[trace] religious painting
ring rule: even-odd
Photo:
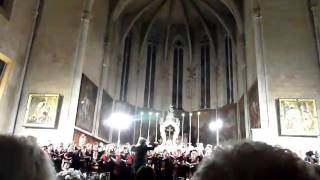
[[[258,87],[258,83],[257,80],[249,90],[248,93],[248,106],[250,121],[250,127],[253,128],[261,128],[260,111],[259,100]]]
[[[1,81],[2,80],[5,73],[6,67],[7,66],[6,62],[0,59],[0,83]]]
[[[112,113],[113,100],[111,96],[104,91],[103,92],[102,102],[100,116],[99,127],[98,136],[106,140],[106,141],[109,140],[110,127],[106,126],[106,122],[111,115]]]
[[[210,131],[209,124],[213,121],[215,121],[216,115],[216,110],[214,109],[205,109],[207,110],[202,110],[200,115],[199,118],[199,138],[201,143],[208,144],[215,144],[216,142],[215,131],[214,133],[211,129]],[[194,143],[196,143],[197,137],[197,112],[193,112],[194,114],[192,121],[192,139]],[[188,139],[189,129],[189,116],[186,116],[185,119],[184,125],[185,129],[184,132],[187,133],[186,140]]]
[[[2,97],[4,90],[7,84],[9,78],[9,74],[11,70],[12,66],[12,60],[0,52],[0,98]]]
[[[318,120],[316,108],[316,104],[314,99],[279,99],[278,106],[279,115],[280,122],[279,120],[280,129],[279,127],[280,135],[297,136],[319,136]]]
[[[76,126],[86,131],[91,132],[92,132],[94,119],[95,115],[95,111],[97,96],[98,89],[97,86],[84,75],[82,76],[78,106],[76,120]]]
[[[25,116],[24,125],[26,127],[47,128],[55,128],[56,124],[57,116],[59,110],[60,96],[59,94],[30,94],[28,98],[27,107]]]
[[[244,100],[244,96],[242,96],[239,101],[238,103],[239,105],[238,104],[239,110],[239,118],[240,118],[239,122],[241,139],[247,138],[246,137],[246,128],[245,115]]]
[[[223,126],[221,130],[220,131],[220,137],[221,141],[228,141],[237,139],[238,135],[237,120],[237,105],[235,104],[229,104],[219,109],[218,114],[218,119],[221,119],[223,122]]]

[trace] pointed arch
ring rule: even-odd
[[[182,35],[178,35],[174,38],[173,45],[173,68],[172,95],[172,105],[173,105],[175,109],[182,109],[183,97],[183,79],[184,53],[185,45],[181,36]]]
[[[205,108],[210,108],[211,100],[210,92],[211,88],[210,82],[211,68],[211,62],[210,45],[209,38],[207,34],[203,34],[200,40],[200,51],[201,71],[201,88],[200,86],[201,92],[201,96],[200,107],[204,109]]]

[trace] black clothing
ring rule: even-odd
[[[135,155],[136,158],[134,162],[134,170],[137,171],[140,167],[145,165],[147,163],[147,159],[146,155],[148,150],[152,150],[156,147],[152,146],[150,147],[144,144],[142,145],[138,145],[140,146],[134,147],[133,146],[132,151],[135,151],[136,154]]]

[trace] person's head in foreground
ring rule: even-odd
[[[194,180],[313,180],[317,179],[312,173],[308,166],[299,158],[288,150],[273,147],[263,143],[255,142],[243,142],[230,146],[224,147],[220,150],[213,152],[213,158],[203,163],[199,168],[194,177]]]
[[[148,166],[141,166],[138,170],[136,174],[135,180],[154,180],[155,178],[155,173],[152,167]]]
[[[17,137],[11,136],[6,136],[0,135],[0,179],[3,180],[55,180],[55,172],[50,160],[45,152],[40,149],[37,145],[32,138]]]

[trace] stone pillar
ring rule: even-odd
[[[94,132],[93,132],[98,138],[99,134],[98,134],[100,123],[101,113],[102,103],[104,88],[106,87],[108,74],[108,69],[107,69],[109,62],[109,57],[108,59],[109,51],[109,41],[108,37],[109,29],[109,12],[110,11],[106,12],[106,18],[107,16],[105,31],[104,44],[103,57],[101,65],[101,69],[99,85],[96,108],[96,116],[94,125]],[[106,9],[109,9],[109,4],[108,2]]]
[[[92,7],[94,2],[94,0],[85,0],[84,8],[82,14],[80,27],[78,40],[76,46],[75,56],[73,62],[73,79],[70,104],[69,109],[68,115],[68,119],[70,123],[68,126],[73,127],[75,123],[77,110],[79,96],[80,92],[81,80],[83,69],[84,58],[85,54],[88,35],[89,26],[90,24]]]
[[[16,125],[18,118],[19,108],[21,101],[21,97],[28,69],[28,67],[30,60],[30,56],[37,30],[40,22],[40,18],[44,4],[44,0],[37,0],[36,3],[35,8],[33,11],[33,22],[32,27],[29,38],[28,43],[25,59],[22,71],[22,74],[19,81],[19,84],[16,98],[14,99],[15,103],[14,104],[12,113],[12,117],[10,121],[13,124],[10,124],[10,130],[7,132],[11,131],[13,135],[15,133]]]
[[[266,66],[264,56],[264,51],[263,32],[263,28],[261,12],[260,7],[256,7],[252,15],[253,17],[254,34],[255,44],[256,63],[257,65],[257,73],[259,101],[260,110],[261,128],[268,128],[269,126],[269,119],[268,98],[268,75],[266,70]]]
[[[320,66],[320,32],[319,19],[318,4],[318,0],[309,0],[310,9],[312,17],[313,24],[314,28],[314,34],[316,42],[316,46],[318,58],[319,64]]]
[[[237,102],[238,100],[237,107],[237,114],[238,132],[238,136],[243,139],[244,138],[249,138],[250,136],[250,128],[248,114],[246,110],[247,108],[247,81],[246,62],[246,58],[244,50],[245,44],[244,34],[242,33],[238,35],[237,44],[237,69]],[[242,74],[243,82],[243,91],[244,101],[245,119],[246,137],[241,137],[240,120],[240,114],[239,103],[241,96],[241,95],[239,92],[239,87],[240,81],[238,77],[240,77],[238,75],[239,73]]]

